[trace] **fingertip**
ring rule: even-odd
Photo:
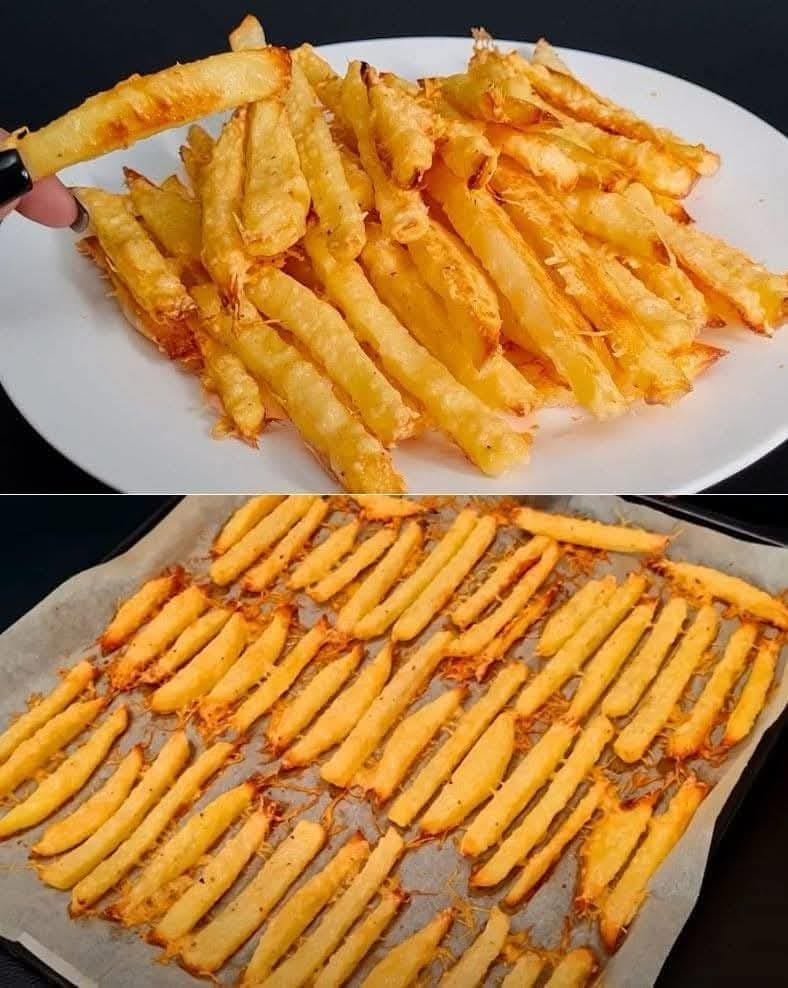
[[[53,175],[38,181],[30,192],[24,196],[17,207],[19,212],[26,217],[47,226],[59,228],[72,226],[79,219],[79,207],[72,193]]]

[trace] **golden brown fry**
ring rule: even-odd
[[[187,143],[180,148],[180,155],[190,181],[194,197],[199,201],[201,180],[203,170],[210,160],[215,142],[213,137],[198,124],[192,124],[189,128],[187,134]]]
[[[151,941],[170,949],[191,931],[196,924],[233,883],[249,860],[262,845],[274,819],[275,811],[273,805],[266,805],[248,817],[242,828],[221,849],[208,863],[200,876],[169,909],[150,934]]]
[[[757,717],[766,702],[768,692],[775,674],[777,663],[782,646],[781,639],[770,639],[762,642],[752,663],[751,670],[737,701],[728,719],[722,741],[723,746],[729,747],[740,742],[750,733]]]
[[[321,498],[317,498],[306,513],[281,540],[265,558],[245,573],[242,583],[244,590],[259,594],[271,585],[309,541],[320,526],[330,509],[328,502]]]
[[[634,606],[646,587],[646,580],[639,574],[630,574],[622,585],[615,591],[606,604],[594,613],[568,640],[522,691],[517,701],[516,708],[520,717],[529,717],[538,710],[553,693],[561,688],[571,677],[579,672],[583,664],[619,624]]]
[[[581,875],[578,893],[578,902],[585,905],[600,902],[608,886],[627,861],[649,823],[658,793],[653,793],[636,800],[632,805],[620,804],[612,799],[599,820],[592,828],[581,849]]]
[[[616,579],[611,573],[600,579],[589,580],[564,603],[548,620],[545,624],[535,651],[537,655],[545,657],[554,655],[596,609],[606,603],[616,588]]]
[[[321,871],[308,881],[290,897],[268,923],[242,976],[241,986],[261,984],[326,904],[335,896],[345,882],[354,877],[368,856],[370,847],[362,834],[355,832]]]
[[[623,258],[627,265],[652,293],[668,302],[673,308],[682,313],[696,330],[700,330],[709,323],[711,317],[708,304],[704,296],[684,270],[674,261],[670,264],[647,260],[642,257],[628,257]]]
[[[719,625],[719,618],[713,606],[704,606],[697,614],[694,622],[687,631],[673,654],[658,675],[641,705],[632,719],[621,731],[614,745],[615,753],[626,762],[631,763],[641,758],[657,734],[663,727],[708,648],[715,639]]]
[[[707,785],[690,776],[675,793],[665,811],[650,820],[648,834],[614,887],[602,902],[600,921],[600,930],[603,942],[609,951],[615,950],[621,936],[634,917],[646,894],[646,889],[651,877],[679,840],[707,791]]]
[[[686,719],[676,727],[668,739],[666,753],[673,758],[688,758],[700,751],[708,737],[721,710],[728,694],[745,665],[758,633],[758,625],[746,622],[735,630],[728,641],[723,655],[715,666],[701,694],[693,705]]]
[[[365,666],[353,684],[336,698],[320,716],[301,739],[284,754],[281,767],[288,769],[309,764],[325,751],[342,741],[359,721],[383,688],[391,672],[391,649],[383,647],[374,659]]]
[[[554,969],[550,978],[545,984],[551,988],[584,988],[589,982],[598,967],[596,958],[592,950],[588,948],[578,948],[566,954]]]
[[[501,713],[475,744],[453,773],[450,779],[421,818],[419,826],[422,833],[437,834],[458,827],[471,812],[491,795],[501,782],[514,751],[516,714],[511,709]]]
[[[205,333],[196,331],[196,340],[203,359],[207,385],[217,393],[227,417],[242,438],[255,443],[265,422],[265,410],[259,386],[246,369],[242,361],[226,347]]]
[[[662,609],[648,637],[626,669],[603,700],[602,710],[607,716],[616,717],[625,715],[631,711],[657,673],[664,658],[680,633],[687,614],[687,602],[681,598],[672,598]]]
[[[537,131],[543,142],[551,146],[571,162],[577,171],[581,182],[604,191],[622,191],[630,182],[631,178],[623,167],[611,159],[597,155],[585,146],[565,136],[562,130],[547,127]]]
[[[192,274],[199,274],[202,270],[200,264],[201,240],[201,208],[199,200],[185,196],[176,189],[157,186],[142,175],[129,168],[124,168],[124,179],[129,192],[133,209],[167,254],[190,268]]]
[[[491,664],[503,658],[511,647],[522,638],[533,624],[539,620],[548,609],[557,591],[557,587],[553,585],[544,592],[533,598],[524,607],[485,648],[476,667],[476,678],[481,678]]]
[[[141,680],[146,683],[157,683],[169,677],[207,645],[224,626],[233,613],[229,608],[217,607],[204,613],[184,630],[164,655],[145,671]]]
[[[394,183],[402,189],[411,189],[420,186],[424,175],[431,165],[435,147],[432,114],[402,88],[391,83],[385,75],[381,78],[372,69],[368,74],[367,85],[370,113],[370,125],[375,149],[379,158]]]
[[[416,982],[420,972],[434,960],[440,944],[454,922],[455,911],[449,907],[436,914],[429,922],[391,949],[386,954],[374,967],[362,984],[362,988],[406,988]]]
[[[447,781],[455,768],[524,681],[527,671],[522,663],[511,663],[501,669],[484,694],[458,720],[451,735],[415,776],[406,789],[402,791],[393,804],[387,816],[400,827],[407,827],[443,783]]]
[[[123,602],[99,639],[103,654],[113,651],[125,643],[158,608],[179,589],[183,579],[183,570],[175,569],[145,583],[133,595]]]
[[[260,22],[255,16],[247,14],[233,31],[229,34],[228,38],[232,51],[238,51],[265,47],[266,43],[265,33]]]
[[[544,959],[535,952],[528,951],[522,954],[501,983],[501,988],[533,988],[541,973],[545,963]]]
[[[744,614],[774,625],[783,630],[788,629],[788,607],[778,598],[740,578],[729,575],[713,568],[684,562],[677,562],[665,559],[654,563],[654,567],[672,582],[698,598],[706,599],[711,598],[723,600]]]
[[[572,72],[557,52],[545,38],[539,38],[536,43],[530,60],[535,64],[540,65],[544,65],[557,72],[571,76]]]
[[[460,853],[476,858],[499,840],[509,825],[550,777],[567,750],[578,729],[568,722],[556,721],[528,752],[493,796],[491,800],[477,815],[467,829],[459,845]]]
[[[394,528],[383,528],[360,544],[354,552],[339,566],[331,571],[316,584],[308,589],[309,595],[319,603],[329,600],[355,579],[361,572],[376,561],[396,540],[398,531]]]
[[[463,116],[440,94],[432,97],[430,102],[437,117],[437,124],[439,135],[438,148],[442,160],[452,173],[471,189],[485,188],[495,170],[498,159],[498,151],[486,136],[482,125]]]
[[[509,127],[492,125],[487,128],[487,135],[499,150],[536,176],[544,179],[554,188],[562,192],[569,192],[574,189],[580,178],[580,167],[562,148],[558,143],[550,140],[548,136],[538,132],[521,132]]]
[[[330,627],[324,615],[300,640],[296,646],[271,670],[266,678],[241,705],[231,719],[230,726],[237,734],[244,734],[254,722],[270,710],[273,705],[292,685],[304,669],[315,657],[328,638]]]
[[[498,80],[491,80],[470,72],[448,76],[440,79],[440,92],[449,103],[464,115],[481,121],[502,124],[517,128],[528,127],[551,115],[544,108],[544,104],[534,102],[532,90],[527,82],[513,78]]]
[[[372,705],[364,714],[339,748],[321,768],[321,777],[330,784],[346,788],[369,756],[397,719],[424,688],[445,656],[452,637],[449,632],[443,631],[435,634],[403,662]],[[384,649],[392,647],[388,643]]]
[[[384,444],[389,445],[412,434],[418,417],[404,402],[401,395],[376,366],[363,349],[340,314],[329,304],[316,296],[310,289],[274,267],[265,267],[256,272],[247,289],[248,296],[264,315],[275,320],[300,340],[316,361],[324,368],[331,379],[350,399],[364,423]]]
[[[0,762],[5,761],[18,746],[66,708],[92,681],[98,672],[89,660],[83,660],[67,672],[58,686],[50,693],[31,707],[28,711],[17,718],[0,736]]]
[[[342,165],[346,180],[353,196],[362,213],[368,213],[374,209],[374,187],[371,180],[363,168],[360,161],[356,155],[343,145],[339,145],[339,151]]]
[[[220,555],[224,553],[234,545],[256,525],[285,499],[284,495],[260,495],[248,499],[242,506],[237,509],[223,527],[213,544],[212,551],[214,555]]]
[[[404,497],[383,495],[362,495],[353,495],[353,500],[359,504],[364,518],[371,521],[387,521],[422,514],[426,510],[423,505]]]
[[[491,909],[485,928],[464,951],[457,962],[443,975],[438,984],[442,988],[475,988],[484,984],[487,971],[494,962],[502,950],[509,931],[510,918],[495,906]]]
[[[110,90],[91,96],[80,106],[36,131],[21,131],[7,139],[4,146],[17,147],[31,176],[40,179],[76,162],[90,159],[133,143],[165,129],[251,101],[273,98],[286,87],[290,58],[285,49],[267,48],[259,51],[218,54],[189,64],[178,64],[148,76],[133,75]]]
[[[455,229],[481,262],[516,315],[516,322],[506,326],[506,332],[517,342],[530,346],[533,340],[541,353],[551,361],[570,385],[578,401],[600,418],[623,412],[623,401],[609,373],[596,353],[584,340],[589,328],[578,312],[558,289],[504,211],[487,191],[470,191],[446,169],[437,164],[429,173],[427,185],[429,192],[441,205]]]
[[[600,715],[590,722],[580,735],[573,749],[562,766],[553,777],[545,793],[484,865],[472,874],[470,884],[474,887],[487,887],[499,884],[529,853],[545,835],[556,816],[561,812],[585,777],[597,762],[603,750],[615,733],[613,726],[608,719]]]
[[[561,202],[575,225],[584,232],[634,257],[660,263],[668,260],[667,250],[654,224],[624,196],[616,192],[605,192],[593,187],[582,187],[560,197]]]
[[[361,526],[359,519],[354,519],[329,534],[325,540],[310,551],[295,569],[288,579],[288,587],[295,590],[302,589],[317,583],[328,575],[334,565],[350,552]]]
[[[180,952],[181,964],[194,974],[214,972],[255,932],[324,845],[328,834],[319,823],[301,820],[295,826],[289,835],[280,842],[249,884],[208,923],[186,940]]]

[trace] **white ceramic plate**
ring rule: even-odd
[[[176,369],[127,326],[92,266],[74,251],[70,233],[51,232],[12,216],[0,230],[0,379],[22,414],[57,449],[95,477],[122,490],[136,492],[329,491],[334,483],[307,451],[289,424],[269,427],[256,450],[232,439],[214,440],[210,434],[214,413],[207,409],[196,381]],[[531,463],[496,479],[485,478],[438,434],[409,442],[393,452],[412,492],[473,493],[665,493],[697,491],[743,468],[788,437],[788,331],[770,341],[742,328],[714,332],[709,338],[732,352],[699,380],[695,391],[673,408],[643,407],[612,423],[597,423],[575,412],[552,410],[540,413]],[[589,53],[566,51],[570,65],[594,87],[650,119],[722,153],[722,167],[715,177],[701,181],[688,206],[703,229],[724,237],[777,270],[788,269],[788,139],[745,110],[693,84],[649,68]],[[451,38],[407,38],[334,44],[320,50],[341,71],[349,58],[360,58],[412,78],[460,71],[468,59],[470,41]],[[159,180],[174,169],[183,132],[174,130],[96,161],[73,167],[63,175],[67,183],[119,188],[123,163]]]

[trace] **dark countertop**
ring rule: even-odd
[[[788,734],[774,745],[712,857],[698,904],[672,952],[658,981],[658,988],[683,988],[688,985],[784,985],[788,955],[784,923],[788,910],[788,858],[784,822],[788,817]],[[166,508],[172,498],[128,496],[124,497],[5,498],[6,522],[3,539],[4,585],[0,600],[0,631],[68,577],[102,560],[133,533],[152,513]],[[745,498],[695,497],[670,499],[679,507],[702,510],[788,544],[788,524],[783,497]],[[0,950],[0,985],[29,988],[47,985],[41,975]]]
[[[481,4],[460,0],[432,0],[428,3],[401,2],[387,4],[358,0],[261,5],[236,0],[140,0],[133,4],[109,4],[102,0],[82,0],[77,4],[5,3],[2,24],[4,46],[0,68],[0,122],[9,128],[24,123],[35,127],[133,72],[149,72],[178,60],[185,62],[221,48],[227,33],[248,9],[257,10],[272,41],[292,45],[307,39],[317,44],[359,38],[412,35],[463,35],[480,22],[500,38],[534,38],[544,34],[556,44],[608,54],[653,66],[703,85],[746,107],[782,131],[788,130],[788,103],[785,99],[783,49],[788,20],[786,0],[639,0],[572,0],[538,6],[503,1]],[[92,492],[109,490],[58,454],[26,424],[0,388],[0,448],[14,451],[13,467],[0,479],[0,491],[69,491]],[[765,493],[788,490],[788,443],[712,490],[723,493]]]

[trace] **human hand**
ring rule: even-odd
[[[49,176],[35,183],[32,189],[20,197],[4,203],[0,204],[0,223],[11,211],[15,210],[29,219],[50,227],[70,227],[78,231],[86,227],[87,217],[84,211],[70,191],[56,176]],[[0,128],[0,142],[8,133]]]

